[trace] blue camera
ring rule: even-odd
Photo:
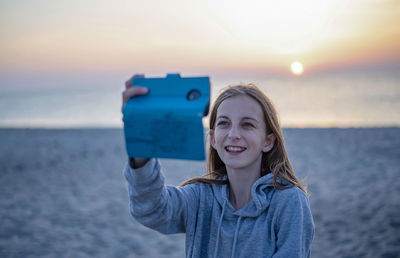
[[[176,159],[205,160],[204,135],[204,131],[202,122],[202,118],[208,114],[210,98],[210,82],[209,77],[186,77],[182,78],[179,74],[168,74],[165,78],[135,78],[131,81],[133,86],[141,86],[149,88],[148,95],[136,96],[128,101],[123,108],[124,133],[127,152],[129,157],[141,157],[150,158],[152,157]]]

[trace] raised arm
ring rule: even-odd
[[[192,185],[181,187],[165,186],[164,182],[164,178],[161,171],[160,164],[157,159],[152,159],[136,157],[130,157],[129,161],[124,170],[124,174],[127,181],[130,200],[130,210],[133,217],[142,224],[163,233],[172,233],[185,232],[187,223],[188,213],[188,204],[190,204],[191,211],[196,210],[196,206],[198,202],[195,191],[196,187]],[[132,86],[132,79],[143,76],[141,75],[135,75],[125,83],[125,89],[122,95],[122,109],[127,101],[136,96],[148,94],[148,89],[139,85]]]
[[[137,169],[133,169],[127,164],[124,171],[125,177],[128,183],[128,189],[130,201],[130,210],[132,215],[137,221],[146,226],[165,234],[186,232],[187,219],[190,215],[188,209],[189,205],[192,212],[198,204],[198,199],[196,193],[196,185],[191,185],[180,187],[166,186],[164,183],[164,178],[161,171],[160,164],[157,159],[151,159],[142,167]]]

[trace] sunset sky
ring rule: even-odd
[[[16,78],[32,78],[36,76],[72,74],[86,75],[122,74],[134,72],[151,73],[180,72],[190,74],[213,74],[217,75],[242,74],[263,74],[290,75],[290,66],[293,61],[299,61],[304,64],[305,75],[319,72],[356,67],[400,67],[400,0],[302,0],[258,1],[212,0],[129,1],[71,0],[67,1],[23,0],[10,1],[0,0],[0,75],[2,84],[19,82]]]

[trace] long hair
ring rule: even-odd
[[[209,122],[209,129],[214,131],[216,121],[217,111],[221,103],[225,100],[229,98],[242,95],[249,96],[259,103],[263,111],[264,119],[266,126],[266,135],[273,133],[277,137],[273,147],[270,151],[262,153],[261,176],[271,173],[273,174],[273,184],[276,189],[284,189],[296,186],[307,194],[307,190],[302,185],[295,175],[294,171],[289,160],[288,155],[285,148],[283,135],[276,110],[271,101],[258,87],[253,84],[230,86],[221,92],[215,101],[210,113]],[[184,182],[182,186],[189,184],[196,183],[221,184],[227,184],[229,180],[221,180],[221,177],[227,175],[226,166],[220,158],[216,150],[209,144],[207,168],[207,174],[200,177],[194,177]],[[280,183],[282,179],[290,183],[292,186],[284,186]]]

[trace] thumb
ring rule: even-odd
[[[146,95],[148,92],[149,91],[148,88],[139,86],[135,86],[127,89],[122,93],[123,102],[122,107],[124,106],[129,99],[135,96],[144,95]]]

